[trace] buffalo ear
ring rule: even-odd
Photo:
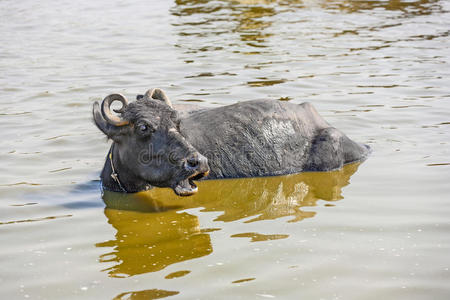
[[[97,127],[109,138],[115,141],[118,141],[120,134],[123,130],[122,128],[127,126],[120,127],[109,124],[104,118],[98,101],[96,101],[93,105],[93,119]]]
[[[154,88],[147,91],[143,97],[144,99],[149,100],[158,100],[162,101],[168,105],[169,107],[173,108],[172,104],[169,98],[163,90],[158,88]],[[138,97],[140,96],[139,94]]]

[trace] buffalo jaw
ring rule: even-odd
[[[190,196],[198,192],[198,188],[197,186],[194,182],[194,180],[199,180],[204,177],[208,175],[209,171],[206,171],[208,172],[198,173],[198,172],[193,174],[187,178],[176,183],[172,188],[177,195],[180,196]]]

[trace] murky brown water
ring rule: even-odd
[[[450,1],[391,1],[231,1],[181,0],[171,1],[0,1],[0,10],[0,270],[0,299],[151,299],[169,297],[177,299],[450,299],[450,258],[450,184],[450,49]],[[362,165],[350,165],[337,172],[300,174],[282,177],[201,182],[198,196],[177,199],[171,191],[163,189],[128,196],[106,193],[103,202],[97,181],[109,144],[90,120],[92,103],[115,91],[131,97],[152,87],[164,88],[176,104],[192,102],[211,107],[260,98],[296,102],[311,101],[326,119],[355,140],[369,144],[375,152]]]

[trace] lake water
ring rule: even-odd
[[[450,299],[450,0],[335,1],[203,0],[145,1],[7,1],[0,1],[0,299],[13,299],[259,299]],[[212,107],[261,98],[300,103],[309,100],[329,122],[353,139],[370,145],[374,152],[364,164],[347,166],[337,172],[301,174],[281,177],[200,182],[198,195],[181,199],[165,188],[128,196],[106,192],[103,198],[97,180],[110,144],[91,121],[92,103],[118,91],[130,99],[152,87],[162,87],[176,104],[191,103]]]

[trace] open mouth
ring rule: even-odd
[[[205,172],[203,173],[195,173],[193,174],[189,177],[177,183],[175,187],[173,189],[175,193],[179,196],[189,196],[194,194],[197,193],[198,189],[197,185],[194,182],[194,180],[198,180],[208,175],[209,172]]]

